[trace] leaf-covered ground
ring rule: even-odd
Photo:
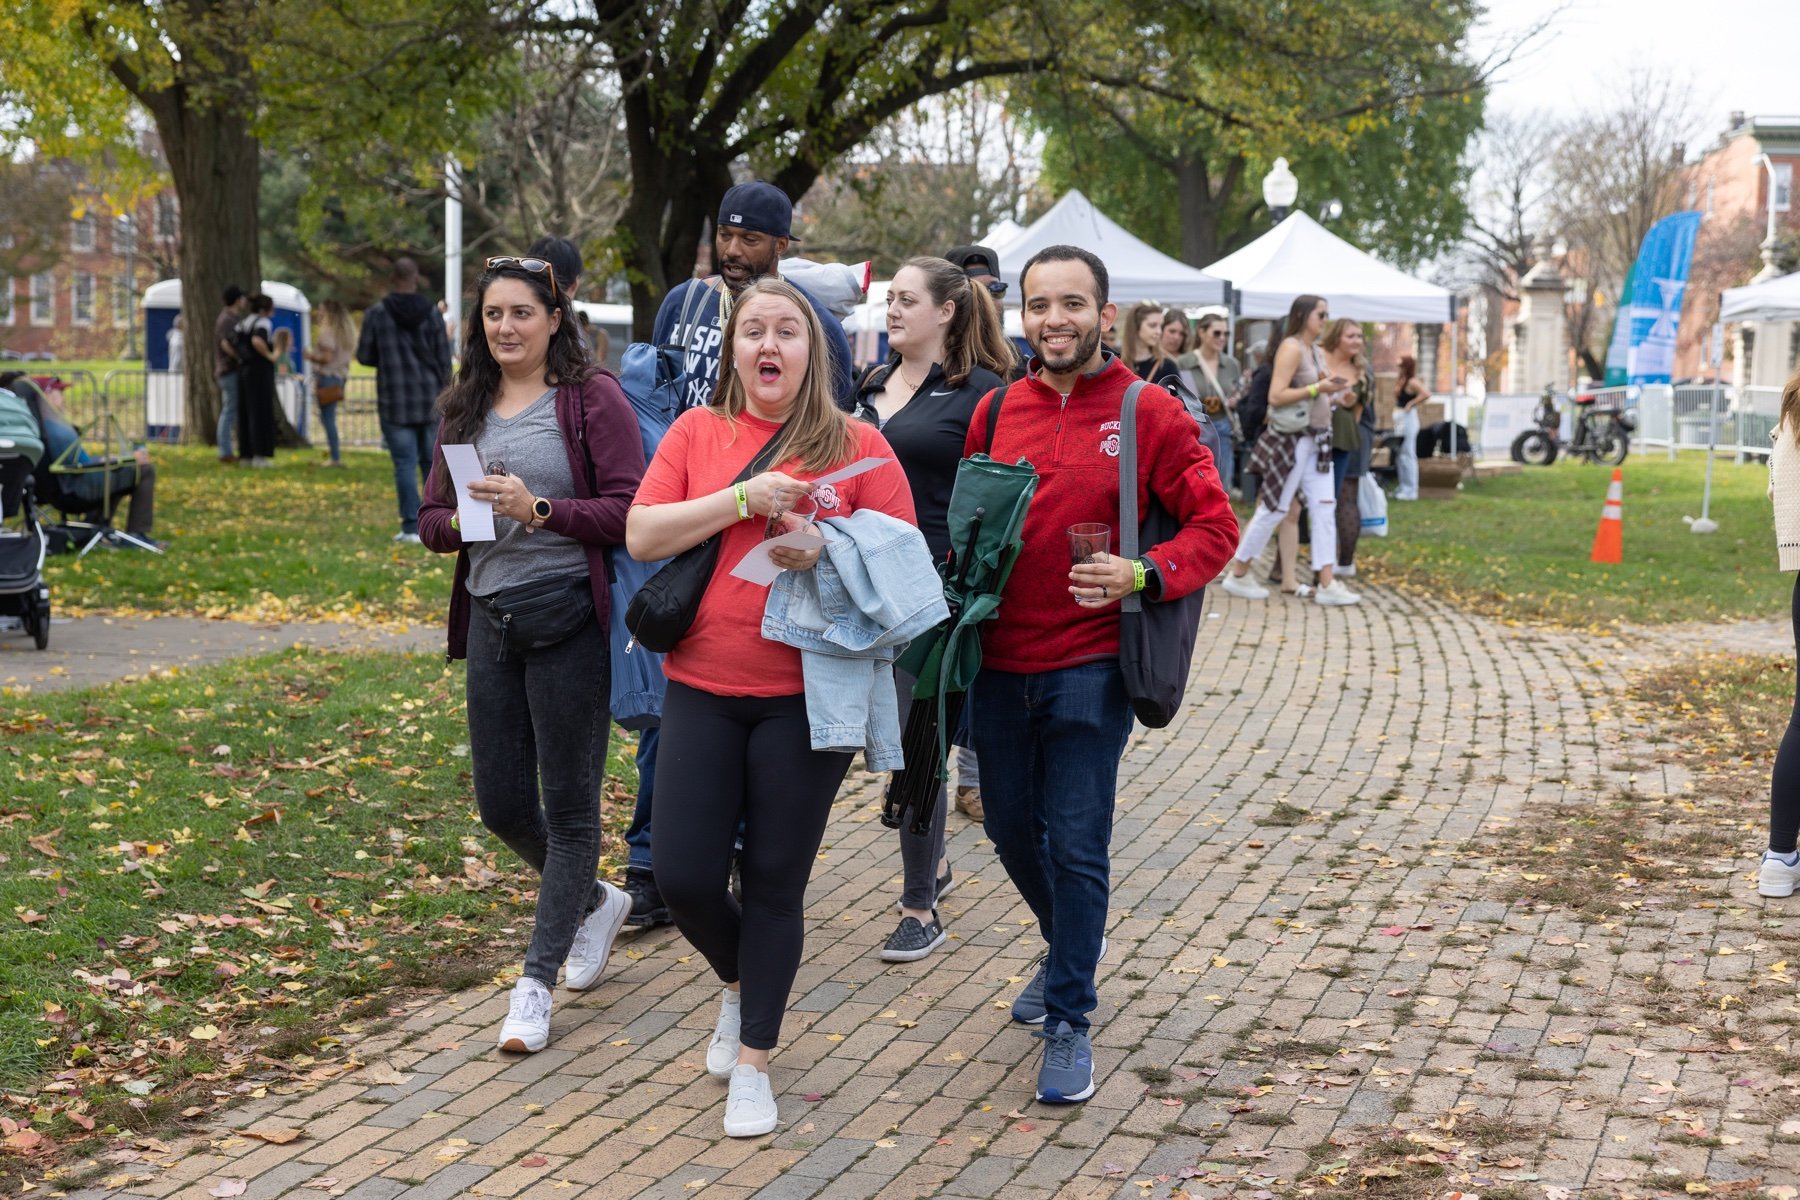
[[[54,557],[45,568],[57,612],[169,613],[241,620],[325,620],[390,625],[443,619],[455,559],[390,541],[399,528],[390,459],[378,450],[347,450],[345,470],[321,470],[318,450],[281,452],[272,470],[220,465],[210,447],[152,447],[158,473],[156,535],[170,543],[166,555],[98,550],[79,560],[72,555]]]
[[[478,824],[470,792],[461,670],[432,655],[291,653],[85,692],[29,698],[0,717],[0,957],[0,1136],[0,1170],[53,1158],[64,1143],[92,1134],[150,1130],[288,1077],[318,1081],[344,1069],[339,1037],[384,1019],[397,989],[462,987],[516,965],[529,930],[536,883]],[[605,873],[618,868],[633,781],[629,746],[616,739],[609,768]]]

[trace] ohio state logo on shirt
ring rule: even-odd
[[[840,501],[834,485],[824,485],[817,488],[810,494],[810,498],[814,501],[821,510],[838,508]]]
[[[1100,451],[1110,457],[1117,458],[1121,452],[1120,433],[1120,421],[1104,422],[1100,427],[1102,438],[1100,445]]]

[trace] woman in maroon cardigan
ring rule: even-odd
[[[566,964],[566,986],[581,991],[596,984],[631,902],[622,891],[596,880],[601,841],[599,799],[609,732],[608,549],[624,541],[625,515],[645,468],[636,421],[614,377],[589,364],[571,306],[543,259],[491,258],[479,281],[458,377],[441,398],[437,444],[474,444],[488,472],[467,493],[493,506],[494,539],[465,541],[450,476],[442,455],[436,455],[420,512],[419,537],[431,550],[458,555],[449,616],[448,656],[468,659],[466,690],[473,783],[482,822],[541,876],[533,934],[498,1042],[502,1050],[533,1052],[548,1044],[552,987]]]

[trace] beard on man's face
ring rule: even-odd
[[[766,252],[756,256],[742,251],[724,252],[715,243],[716,269],[732,293],[740,292],[756,279],[775,272],[779,253],[772,238],[767,244]]]
[[[1068,372],[1088,362],[1095,354],[1099,347],[1101,339],[1098,323],[1079,334],[1067,349],[1056,352],[1055,357],[1047,353],[1042,339],[1044,331],[1040,331],[1038,340],[1032,342],[1032,348],[1045,368],[1059,374]]]

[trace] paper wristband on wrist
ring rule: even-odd
[[[750,517],[750,513],[747,494],[747,488],[744,483],[740,482],[733,485],[733,494],[736,505],[739,520],[744,520]]]
[[[460,533],[460,514],[454,514],[450,520],[450,524],[453,529]]]
[[[1319,385],[1315,383],[1307,388],[1308,397],[1316,399],[1319,393]]]
[[[1145,591],[1147,574],[1145,565],[1141,559],[1133,559],[1132,563],[1133,575],[1133,592]]]

